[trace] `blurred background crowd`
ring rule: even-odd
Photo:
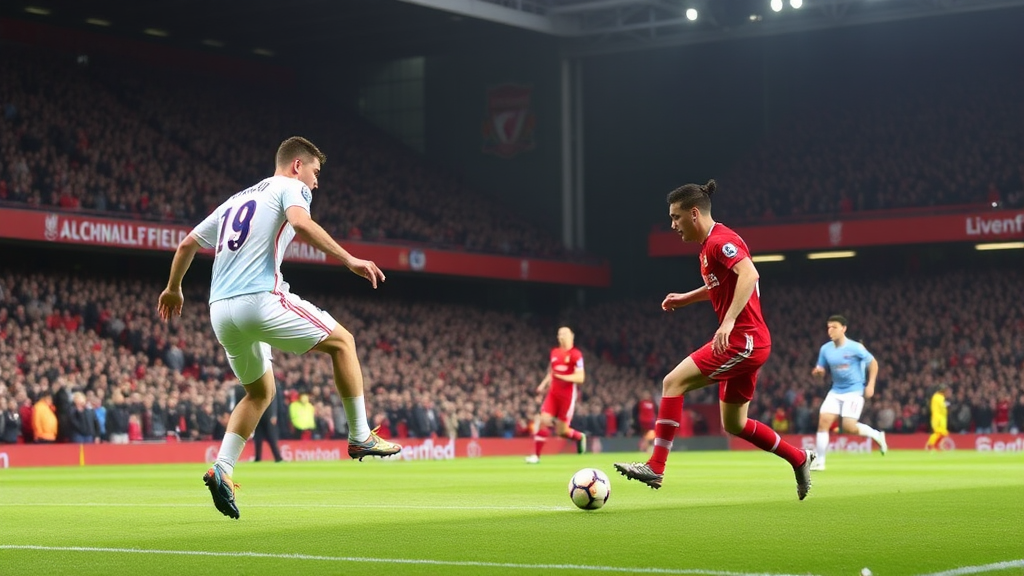
[[[41,51],[6,46],[0,54],[0,205],[84,212],[194,224],[227,195],[269,174],[269,154],[285,134],[308,133],[329,155],[313,205],[314,215],[337,239],[422,243],[462,250],[570,259],[590,258],[567,250],[552,236],[360,120],[332,113],[329,130],[318,129],[320,110],[283,108],[272,97],[240,96],[238,86],[96,66],[84,67]],[[368,414],[388,437],[511,437],[528,435],[540,400],[535,393],[560,324],[574,328],[588,372],[572,426],[596,436],[634,435],[647,425],[665,373],[713,334],[717,323],[709,305],[666,315],[657,307],[663,295],[527,314],[491,306],[309,289],[299,293],[331,313],[356,336],[366,380]],[[188,283],[186,314],[166,324],[157,319],[154,302],[164,279],[141,270],[102,274],[56,266],[25,266],[0,260],[0,437],[3,442],[196,440],[220,438],[240,391],[209,326],[205,284]],[[945,268],[868,274],[850,271],[812,278],[763,271],[762,296],[774,343],[771,359],[763,370],[751,414],[782,432],[812,433],[827,384],[810,377],[830,314],[842,313],[850,319],[849,336],[864,343],[881,364],[876,396],[868,402],[862,420],[885,432],[923,432],[928,426],[928,399],[940,382],[951,386],[949,424],[951,432],[1020,431],[1024,425],[1024,269],[997,264],[951,264]],[[999,84],[922,88],[918,99],[895,102],[880,97],[804,115],[751,150],[721,182],[744,194],[724,195],[720,210],[738,221],[942,205],[1024,206],[1024,131],[1006,128],[1024,124],[1024,80],[1001,78]],[[277,353],[273,364],[279,387],[277,420],[283,437],[344,438],[348,427],[326,358]],[[694,434],[722,432],[705,409],[688,411]],[[690,407],[715,403],[717,391],[709,388],[688,396]]]

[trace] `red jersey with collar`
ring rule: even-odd
[[[578,369],[584,369],[583,354],[575,347],[565,350],[560,347],[556,347],[551,350],[550,357],[550,362],[552,378],[551,393],[564,392],[570,392],[576,384],[562,379],[562,376],[571,375]]]
[[[715,223],[703,243],[699,257],[702,277],[709,292],[712,305],[721,323],[732,302],[736,288],[738,277],[732,270],[733,266],[742,259],[750,256],[747,246],[741,237],[729,228],[719,223]],[[736,319],[729,343],[744,348],[747,335],[753,338],[753,346],[757,348],[770,346],[771,342],[770,334],[761,311],[759,292],[759,286],[755,284],[755,290]]]

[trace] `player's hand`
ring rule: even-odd
[[[812,376],[821,377],[825,376],[825,370],[824,368],[820,366],[816,366],[812,371]]]
[[[684,294],[676,293],[671,293],[666,296],[661,305],[662,309],[666,311],[671,311],[677,308],[684,306],[683,297],[684,299]]]
[[[872,383],[867,385],[864,391],[864,398],[867,399],[871,399],[874,394],[874,384]]]
[[[724,353],[728,348],[730,335],[736,321],[726,318],[723,322],[715,334],[712,343],[713,352],[718,353]]]
[[[161,319],[165,321],[169,320],[172,314],[180,317],[184,299],[180,288],[173,290],[167,288],[160,294],[158,302],[158,313]]]
[[[361,276],[369,280],[373,288],[376,289],[378,282],[384,282],[386,279],[384,274],[373,261],[354,258],[346,264],[349,269],[356,274]]]
[[[544,393],[547,387],[545,384],[540,384],[536,389],[536,394],[540,394]]]

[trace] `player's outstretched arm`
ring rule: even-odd
[[[544,378],[537,387],[536,390],[537,394],[543,393],[546,391],[551,382],[552,377],[550,371],[549,371]]]
[[[158,313],[161,318],[166,321],[173,315],[180,316],[184,300],[181,285],[183,278],[200,247],[195,237],[189,234],[182,241],[177,248],[172,262],[169,280],[167,286],[160,295],[158,301]]]
[[[353,256],[338,244],[320,225],[313,221],[308,212],[304,208],[297,206],[291,206],[286,211],[287,220],[298,236],[310,244],[340,261],[353,272],[369,280],[376,290],[378,281],[383,283],[386,279],[383,273],[374,262],[357,258]]]
[[[686,293],[671,293],[666,296],[661,305],[662,309],[666,311],[671,311],[678,308],[684,307],[690,304],[702,301],[706,301],[710,299],[710,294],[705,285],[701,287]]]

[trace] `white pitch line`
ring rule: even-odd
[[[1019,560],[1007,561],[984,565],[963,567],[921,576],[961,576],[1014,568],[1024,567],[1024,559]]]
[[[46,546],[18,545],[0,545],[0,550],[30,550],[60,552],[88,552],[219,557],[305,560],[335,562],[445,566],[462,567],[531,570],[566,570],[625,573],[632,574],[700,575],[709,576],[798,576],[785,574],[755,573],[709,570],[657,568],[651,567],[625,567],[561,564],[538,564],[506,563],[475,561],[447,561],[424,559],[338,557],[300,554],[281,554],[250,552],[226,552],[134,549],[130,548],[60,547]]]
[[[377,504],[318,504],[316,508],[357,509],[395,509],[418,510],[461,510],[466,511],[487,510],[510,511],[549,511],[553,512],[574,510],[575,508],[564,506],[560,507],[524,506],[453,506],[431,505]],[[144,504],[119,502],[111,503],[52,503],[42,502],[20,503],[5,502],[0,503],[0,507],[113,507],[156,508],[211,507],[207,504],[189,503],[174,504],[165,502]],[[246,503],[243,508],[309,508],[308,504],[297,503],[293,504],[251,504]]]

